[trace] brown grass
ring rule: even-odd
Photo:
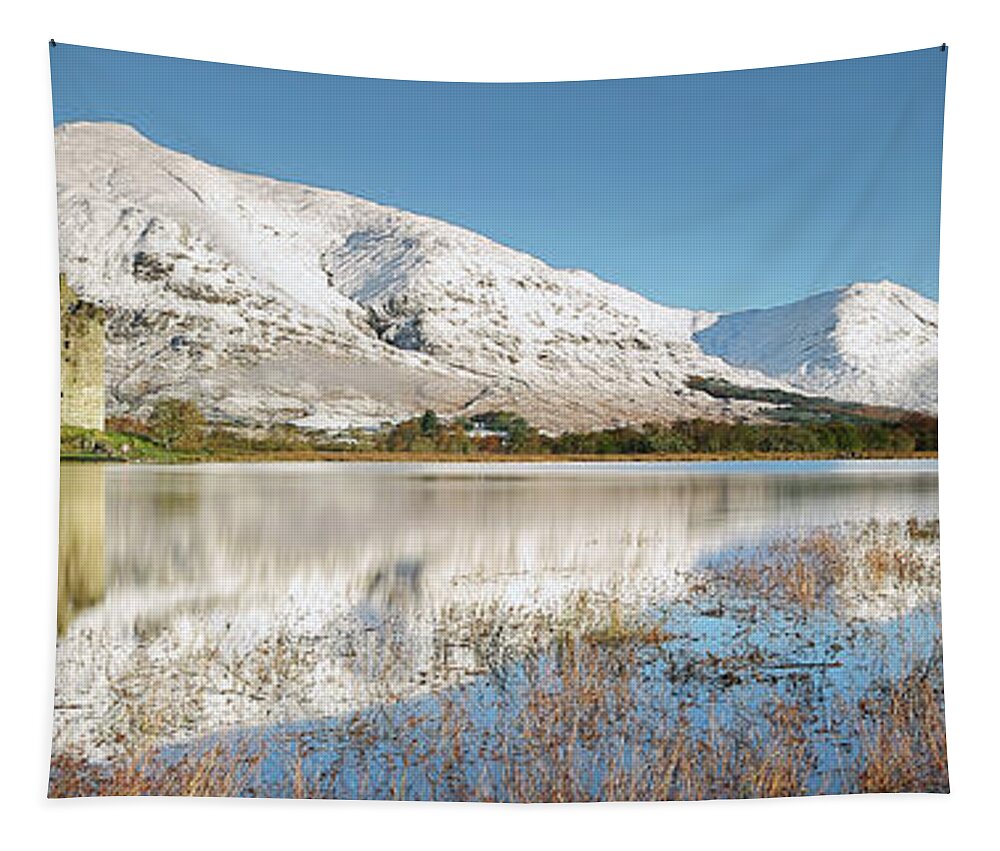
[[[822,694],[810,688],[783,688],[774,677],[776,666],[754,644],[741,645],[725,656],[704,649],[676,656],[673,635],[622,610],[615,597],[597,599],[583,594],[559,619],[534,623],[530,645],[483,665],[495,679],[486,717],[474,687],[458,687],[414,704],[392,703],[387,686],[386,705],[308,732],[233,735],[223,743],[190,745],[179,758],[167,759],[151,748],[102,766],[64,753],[51,761],[50,797],[146,795],[258,796],[532,802],[682,800],[793,796],[831,792],[945,792],[949,789],[940,640],[928,655],[837,711],[838,737],[845,733],[851,748],[834,768],[816,719],[827,716]],[[872,524],[852,533],[834,529],[781,540],[751,557],[728,562],[703,578],[703,593],[734,589],[764,603],[787,602],[806,614],[828,603],[846,584],[935,582],[937,523],[913,520],[891,528]],[[280,634],[265,645],[258,678],[277,690],[292,676],[296,665]],[[470,624],[470,643],[488,643],[499,621],[494,615]],[[156,720],[140,713],[130,722],[147,742],[155,733]],[[649,677],[650,661],[658,665],[663,676]]]
[[[926,541],[936,541],[940,540],[940,521],[936,518],[922,522],[916,518],[910,518],[906,524],[907,534],[911,540]]]
[[[206,797],[229,797],[245,795],[253,788],[257,768],[263,753],[217,744],[211,747],[186,754],[173,763],[168,763],[151,751],[118,761],[110,766],[95,765],[82,758],[64,754],[54,758],[50,768],[49,798],[78,797],[169,796]]]
[[[871,525],[860,533],[840,530],[819,530],[802,537],[795,536],[777,540],[764,549],[729,559],[717,569],[713,578],[721,585],[768,602],[784,602],[807,614],[833,603],[837,591],[865,592],[891,585],[898,588],[939,583],[937,564],[932,554],[915,550],[913,545],[937,540],[937,521],[922,523],[912,517],[903,527],[901,534],[894,536],[890,526]]]
[[[197,749],[172,763],[149,753],[102,768],[63,755],[52,762],[50,797],[145,795],[244,796],[268,795],[302,798],[357,798],[532,802],[687,800],[797,796],[820,792],[939,792],[948,790],[943,703],[938,667],[927,665],[890,682],[847,710],[847,727],[857,732],[857,753],[832,776],[816,779],[817,743],[809,722],[817,710],[806,696],[794,700],[776,695],[724,724],[709,706],[709,722],[694,724],[683,704],[675,711],[666,711],[666,695],[646,693],[640,675],[643,646],[630,642],[597,643],[564,642],[552,659],[525,663],[525,686],[517,703],[501,704],[495,724],[479,725],[465,691],[440,697],[433,711],[357,715],[324,740],[297,732],[281,743],[263,738]],[[259,770],[265,755],[281,762],[281,782],[265,784]],[[329,755],[322,771],[310,766],[308,755],[319,748]]]
[[[862,792],[949,792],[945,722],[940,681],[934,674],[924,670],[914,670],[887,686],[875,699],[863,701],[859,707],[858,730],[861,744],[857,767],[857,789]]]

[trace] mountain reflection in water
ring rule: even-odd
[[[287,464],[174,467],[63,465],[54,751],[78,747],[93,758],[109,757],[155,734],[163,741],[184,741],[215,730],[327,718],[451,688],[487,672],[501,676],[549,645],[555,637],[646,612],[691,609],[690,595],[712,557],[782,535],[846,522],[937,517],[936,464],[867,462],[842,464],[431,465]],[[876,597],[865,591],[855,616],[872,621],[898,617],[928,598],[905,586]]]
[[[863,462],[835,464],[591,465],[469,465],[462,468],[415,465],[211,465],[166,468],[64,464],[60,524],[60,631],[85,608],[88,620],[136,630],[150,620],[165,623],[180,612],[224,610],[260,613],[292,596],[317,593],[344,608],[378,614],[430,613],[452,604],[488,603],[542,608],[578,591],[617,592],[631,597],[664,586],[713,553],[782,532],[857,520],[936,516],[937,508],[936,464]]]

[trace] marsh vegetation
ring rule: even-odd
[[[54,796],[154,794],[512,801],[664,800],[902,791],[948,791],[939,606],[939,528],[936,518],[936,474],[897,470],[856,476],[823,468],[815,488],[803,472],[647,475],[526,478],[365,473],[364,481],[315,473],[306,487],[300,470],[235,473],[230,469],[108,470],[104,597],[79,605],[58,643],[56,728],[49,794]],[[101,467],[75,467],[86,495]],[[227,497],[234,483],[243,497],[236,512]]]

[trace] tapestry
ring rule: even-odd
[[[880,792],[948,792],[941,625],[937,439],[938,259],[946,46],[837,62],[680,76],[531,83],[426,82],[319,75],[160,57],[51,42],[59,255],[61,455],[51,797],[165,795],[532,803],[753,798]]]

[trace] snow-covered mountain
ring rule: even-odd
[[[859,283],[780,307],[727,314],[693,336],[706,353],[721,357],[732,365],[754,369],[782,380],[806,392],[844,400],[933,412],[937,410],[937,368],[938,304],[902,286],[884,280],[878,283]]]
[[[318,426],[371,423],[408,416],[430,407],[445,413],[516,409],[544,428],[560,429],[695,416],[724,417],[751,410],[749,403],[727,403],[686,387],[693,374],[754,386],[787,386],[785,382],[703,351],[694,338],[711,327],[717,337],[734,318],[659,305],[583,271],[554,269],[537,259],[456,226],[344,194],[228,171],[161,147],[124,125],[79,122],[56,129],[56,148],[61,267],[73,289],[108,308],[107,386],[109,411],[142,413],[161,394],[195,398],[210,416],[256,423],[295,422]]]

